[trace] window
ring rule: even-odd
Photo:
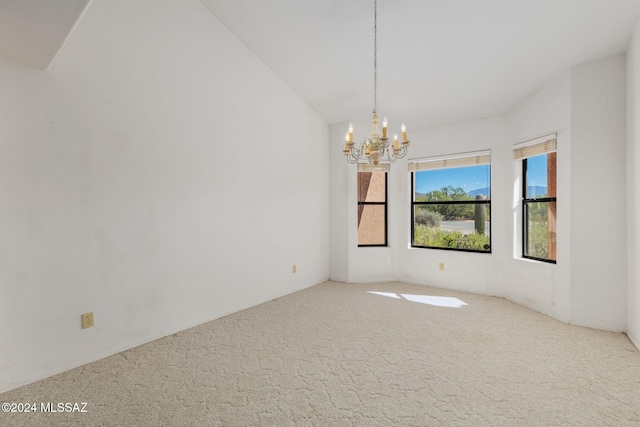
[[[486,253],[491,253],[491,217],[490,152],[482,152],[428,159],[408,164],[412,182],[411,247],[444,249]]]
[[[515,159],[522,159],[522,196],[523,229],[522,242],[522,256],[525,258],[554,263],[556,262],[556,172],[557,164],[555,135],[546,138],[541,142],[516,149]]]
[[[387,173],[388,165],[380,165],[376,167],[363,164],[358,164],[358,246],[387,246]]]

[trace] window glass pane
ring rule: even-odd
[[[485,252],[491,252],[490,233],[490,198],[491,194],[490,177],[490,164],[470,166],[421,170],[414,173],[414,216],[412,246],[463,250]]]
[[[525,204],[526,233],[525,252],[525,256],[551,260],[556,260],[556,202],[532,202]]]
[[[490,204],[479,203],[477,204],[442,204],[414,205],[413,246],[421,246],[439,248],[446,248],[490,252]]]
[[[358,172],[358,202],[386,202],[385,172]]]
[[[531,199],[533,198],[556,197],[556,152],[531,157],[525,160],[527,164],[526,175],[526,179],[527,185],[525,198]]]
[[[385,205],[358,205],[358,245],[386,245]]]
[[[488,199],[491,197],[490,185],[490,165],[467,166],[466,167],[419,171],[414,173],[414,201],[476,200],[476,196],[481,195]]]

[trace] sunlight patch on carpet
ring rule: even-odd
[[[457,298],[453,297],[447,297],[423,295],[405,294],[401,294],[381,292],[368,291],[368,293],[392,298],[399,299],[404,299],[410,301],[439,307],[458,308],[468,305],[468,304]]]

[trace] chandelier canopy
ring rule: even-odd
[[[374,97],[374,101],[372,117],[372,128],[371,135],[364,138],[359,147],[356,147],[353,137],[353,127],[351,123],[349,124],[348,131],[345,137],[345,147],[343,151],[346,157],[348,162],[352,164],[356,163],[361,159],[367,159],[370,164],[378,165],[381,160],[393,163],[398,159],[406,156],[408,147],[410,142],[407,138],[406,128],[403,122],[401,129],[402,142],[399,144],[397,133],[394,137],[392,145],[387,135],[387,128],[388,122],[386,116],[383,120],[382,127],[382,135],[380,134],[379,125],[379,120],[377,114],[377,0],[374,0]]]

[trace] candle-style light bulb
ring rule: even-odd
[[[406,127],[404,123],[402,123],[401,128],[402,135],[402,139],[403,143],[408,141],[408,140],[406,132]]]
[[[383,125],[382,132],[382,137],[385,138],[387,137],[387,126],[388,122],[386,117],[384,117],[383,120],[382,127]]]
[[[352,142],[353,140],[353,125],[350,123],[348,128],[347,139],[348,142]]]
[[[398,150],[398,135],[396,134],[394,134],[393,145],[394,151]]]

